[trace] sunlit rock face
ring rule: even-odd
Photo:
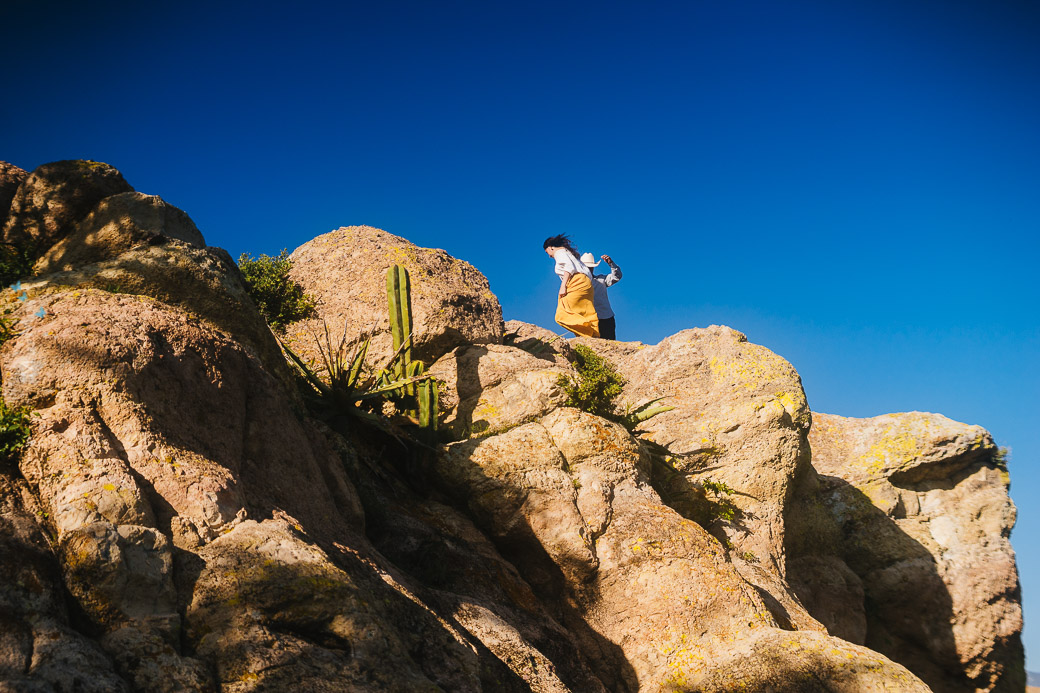
[[[369,227],[347,227],[298,248],[296,277],[317,295],[321,319],[364,332],[386,316],[385,268],[399,261],[411,270],[417,353],[441,382],[441,442],[424,444],[306,404],[228,253],[206,246],[188,216],[152,196],[132,192],[113,168],[91,162],[58,162],[30,174],[4,169],[17,185],[6,227],[45,244],[37,275],[0,294],[0,306],[16,329],[0,349],[3,402],[33,409],[29,442],[18,458],[0,463],[0,690],[131,691],[610,691],[904,691],[951,690],[1012,690],[1022,667],[1017,578],[1006,536],[1014,520],[999,459],[986,432],[942,419],[899,416],[862,423],[809,413],[798,375],[788,362],[726,327],[686,330],[655,345],[584,340],[561,343],[536,325],[506,324],[482,274],[465,263]],[[631,432],[617,423],[564,405],[578,342],[607,357],[628,380],[622,397],[634,406],[661,396],[672,408]],[[709,480],[725,485],[733,513],[723,516],[702,491]],[[383,322],[373,343],[376,354],[390,343]]]
[[[805,605],[831,632],[885,654],[915,671],[937,691],[1014,691],[1024,686],[1020,593],[1014,554],[1008,539],[1015,520],[1015,509],[1008,495],[1008,473],[989,433],[980,427],[961,424],[939,415],[913,412],[858,420],[815,413],[811,437],[814,470],[805,475],[794,507],[790,535],[792,584]]]
[[[404,266],[410,274],[412,313],[413,355],[429,364],[455,347],[468,344],[492,344],[500,342],[503,333],[501,308],[484,275],[467,262],[452,257],[443,250],[419,247],[400,237],[369,226],[352,226],[341,228],[319,236],[293,251],[291,275],[317,303],[317,317],[294,323],[287,331],[286,337],[292,347],[305,356],[315,357],[313,335],[322,335],[326,324],[336,340],[344,333],[349,341],[367,334],[374,335],[368,352],[373,363],[383,363],[394,353],[388,328],[386,270],[395,263]]]

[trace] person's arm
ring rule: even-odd
[[[572,275],[573,274],[569,272],[565,272],[561,277],[561,284],[558,295],[561,297],[565,296],[567,292],[567,284]]]
[[[603,260],[610,266],[611,270],[610,274],[606,275],[604,279],[604,286],[609,287],[621,280],[622,274],[620,269],[612,260],[608,255],[602,255],[601,258]]]

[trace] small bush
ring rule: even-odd
[[[28,245],[23,246],[0,242],[0,287],[5,287],[12,284],[18,280],[32,275],[32,269],[34,264],[35,254],[34,249]]]
[[[303,292],[303,288],[288,276],[293,263],[284,248],[280,255],[274,257],[263,254],[256,259],[246,252],[238,258],[238,264],[246,281],[249,294],[268,323],[274,330],[281,331],[289,324],[313,315],[315,306],[313,299]]]
[[[584,345],[576,345],[575,350],[577,357],[577,378],[562,376],[557,381],[567,395],[566,406],[572,406],[619,423],[631,432],[635,432],[640,424],[659,414],[674,409],[671,405],[656,405],[662,398],[656,398],[637,407],[628,406],[622,409],[618,406],[617,401],[627,381],[610,362],[596,354],[593,350]]]
[[[31,431],[31,423],[30,418],[31,410],[27,407],[10,407],[0,398],[0,462],[9,462],[15,460],[27,442]]]
[[[616,402],[626,383],[625,378],[619,374],[611,363],[598,355],[586,345],[576,345],[575,350],[577,358],[577,377],[560,376],[558,383],[567,395],[566,406],[573,406],[589,413],[613,420],[618,420],[617,406]]]

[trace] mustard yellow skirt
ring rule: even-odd
[[[593,301],[593,289],[591,281],[585,274],[573,274],[567,284],[567,293],[559,298],[555,318],[556,322],[566,329],[578,335],[595,337],[599,337],[599,322]]]

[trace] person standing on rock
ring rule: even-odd
[[[591,271],[581,261],[577,251],[568,237],[562,234],[545,239],[543,248],[547,254],[555,260],[555,271],[561,280],[555,317],[556,322],[576,335],[599,337],[599,322],[594,303],[593,285]]]
[[[610,274],[592,274],[594,297],[594,305],[598,316],[600,337],[605,339],[616,340],[616,328],[615,315],[611,307],[606,289],[622,279],[622,273],[620,269],[607,254],[600,257],[611,269]],[[586,253],[581,256],[581,261],[591,271],[599,265],[591,253]]]

